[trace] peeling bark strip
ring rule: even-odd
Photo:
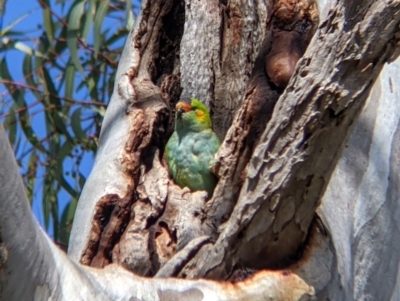
[[[338,1],[330,10],[326,20],[321,24],[317,33],[295,72],[293,79],[278,103],[246,169],[247,178],[240,193],[239,200],[216,243],[212,246],[206,244],[184,272],[191,277],[202,275],[219,278],[227,274],[233,262],[248,266],[278,266],[296,253],[306,237],[316,207],[329,179],[342,145],[371,88],[372,84],[379,74],[385,62],[393,58],[394,53],[398,54],[400,15],[400,1],[355,1]],[[354,17],[347,13],[359,4],[365,8]],[[201,262],[202,266],[198,269],[189,268]]]

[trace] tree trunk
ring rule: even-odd
[[[195,281],[176,279],[142,278],[114,264],[110,264],[103,269],[94,269],[70,260],[63,251],[56,246],[40,228],[30,212],[29,204],[27,200],[21,177],[6,135],[2,126],[0,127],[0,193],[0,300],[9,301],[31,300],[35,301],[52,300],[72,300],[81,301],[88,300],[111,301],[118,300],[129,301],[136,300],[151,301],[158,300],[162,301],[197,300],[230,300],[234,301],[247,300],[309,300],[315,294],[314,289],[298,276],[288,271],[282,272],[262,271],[247,281],[235,283],[200,280]]]
[[[27,214],[20,181],[14,184],[19,194],[13,197],[14,207],[4,200],[14,188],[5,189],[15,177],[0,174],[1,183],[9,183],[1,188],[0,213],[2,252],[0,263],[3,300],[43,300],[47,296],[71,300],[130,300],[242,300],[297,300],[313,297],[315,288],[319,300],[397,300],[399,258],[396,237],[398,230],[399,165],[398,138],[400,107],[395,101],[399,93],[394,75],[400,67],[400,61],[384,66],[398,56],[400,1],[331,1],[326,8],[324,1],[319,1],[320,17],[313,1],[227,1],[155,0],[144,1],[141,16],[127,41],[116,77],[116,86],[104,120],[94,167],[80,198],[71,235],[68,259],[45,238],[30,218],[19,230],[14,225]],[[204,191],[192,193],[186,188],[182,189],[173,183],[162,159],[165,143],[171,132],[174,106],[181,95],[198,97],[212,110],[215,131],[223,140],[212,168],[219,180],[211,200]],[[170,277],[246,280],[233,283],[220,281],[156,279]],[[15,275],[25,273],[26,291],[17,293]],[[33,251],[28,260],[21,244],[30,237]],[[305,53],[306,48],[318,23],[318,17],[322,20]],[[253,272],[266,268],[283,269],[274,271]],[[9,155],[0,158],[11,166]],[[131,273],[156,278],[147,280]],[[7,216],[13,212],[17,214],[11,221]],[[21,237],[12,236],[19,231]]]

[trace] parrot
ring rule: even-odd
[[[213,162],[215,154],[220,146],[220,142],[217,136],[212,129],[212,123],[208,109],[204,104],[195,98],[191,98],[188,100],[181,100],[177,102],[176,107],[174,132],[167,142],[164,153],[169,172],[174,181],[182,188],[187,187],[192,191],[197,191],[204,190],[208,192],[208,198],[211,197],[216,184],[216,177],[211,173],[209,168]]]

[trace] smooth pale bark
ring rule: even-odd
[[[393,63],[387,64],[384,68],[373,88],[367,102],[355,124],[336,167],[320,205],[317,211],[331,234],[333,249],[337,259],[330,267],[332,275],[329,283],[321,295],[324,299],[337,300],[400,300],[400,281],[399,277],[400,257],[399,225],[400,209],[400,102],[400,90],[397,85],[400,68],[400,58]]]

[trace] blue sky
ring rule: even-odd
[[[2,24],[3,28],[18,19],[20,20],[13,25],[13,30],[25,32],[30,32],[32,36],[39,36],[41,32],[42,10],[38,1],[28,0],[20,0],[16,1],[8,0],[6,2],[5,13],[3,17]],[[5,52],[0,52],[0,57],[5,56],[9,66],[11,75],[15,81],[23,83],[24,79],[22,71],[22,61],[25,54],[17,50],[8,50]],[[44,114],[40,110],[31,117],[31,124],[36,134],[39,138],[46,135],[46,131],[44,121]],[[35,189],[37,192],[33,199],[32,208],[34,214],[41,226],[44,226],[41,189]],[[86,178],[89,174],[93,163],[93,156],[85,154],[82,159],[82,163],[79,170]],[[61,212],[71,197],[63,190],[58,194],[59,204],[59,212]],[[116,20],[111,18],[103,21],[103,26],[112,27],[116,24]],[[7,92],[3,86],[0,86],[0,111],[2,111],[2,99]],[[26,97],[27,104],[35,102],[35,97],[27,92]],[[137,14],[139,5],[137,0],[134,0],[132,5],[134,13]],[[84,99],[88,95],[79,94],[79,92],[73,95],[79,99]],[[59,4],[53,8],[61,15],[65,15],[65,12],[57,11],[61,9]],[[36,41],[27,39],[24,43],[31,46]],[[68,8],[72,1],[64,1],[66,5],[64,9]],[[45,230],[52,236],[52,227]],[[42,185],[40,178],[35,185]],[[67,162],[63,165],[71,164],[71,162]],[[124,44],[124,41],[119,42]],[[66,180],[73,180],[71,178]],[[23,146],[21,149],[25,149]]]
[[[38,30],[38,26],[41,21],[41,10],[38,1],[20,0],[18,1],[6,1],[5,13],[3,17],[3,26],[7,26],[11,24],[18,19],[20,20],[13,25],[13,30],[34,32]],[[10,68],[10,71],[14,79],[19,82],[23,82],[23,76],[21,66],[25,54],[17,50],[8,50],[5,55],[8,62],[15,62],[15,68]],[[44,224],[42,209],[41,194],[40,195],[36,195],[32,204],[32,210],[42,227]],[[32,117],[32,121],[35,131],[39,137],[43,136],[45,133],[42,114],[39,113]],[[90,158],[87,162],[87,168],[90,169],[92,164]],[[1,88],[0,93],[6,93],[4,87]],[[66,204],[61,204],[63,208]],[[33,101],[33,97],[29,100]]]

